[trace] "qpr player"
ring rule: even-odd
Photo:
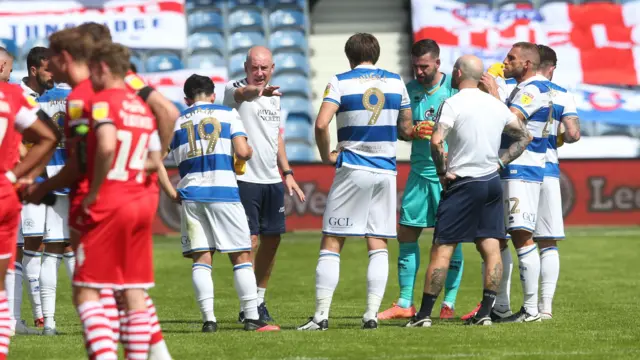
[[[328,196],[323,222],[323,234],[320,253],[316,270],[316,307],[314,315],[297,330],[328,330],[329,312],[333,295],[339,281],[340,261],[340,252],[347,237],[366,237],[369,259],[367,275],[367,305],[362,320],[362,329],[375,329],[379,326],[377,316],[387,283],[389,265],[388,261],[387,240],[396,238],[396,142],[399,137],[409,141],[413,136],[411,107],[406,87],[400,75],[376,67],[381,50],[377,40],[372,34],[358,33],[349,38],[344,49],[352,70],[333,76],[325,91],[323,103],[319,111],[315,126],[317,146],[324,163],[336,165],[335,178]],[[336,114],[340,152],[330,150],[329,124]]]

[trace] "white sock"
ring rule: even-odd
[[[367,307],[363,318],[364,322],[372,319],[376,320],[379,309],[384,295],[387,282],[389,269],[388,252],[385,248],[378,250],[373,250],[368,252],[369,256],[369,262],[367,274]]]
[[[254,272],[251,262],[236,264],[233,268],[234,272],[234,283],[244,314],[245,319],[258,320],[259,318],[257,307],[258,307],[257,292],[257,286]]]
[[[340,254],[326,250],[321,250],[316,270],[316,310],[314,316],[314,320],[316,323],[329,318],[328,317],[333,295],[339,281],[340,263]]]
[[[513,261],[511,253],[509,247],[505,247],[501,252],[501,258],[503,266],[503,270],[502,279],[498,290],[494,307],[496,311],[504,313],[510,311],[510,299],[511,279],[513,267]],[[483,282],[486,270],[483,262]]]
[[[540,311],[545,313],[552,314],[552,303],[559,276],[560,265],[559,258],[559,253],[557,247],[547,247],[549,248],[542,249],[540,254],[541,272],[541,298]]]
[[[258,304],[260,305],[260,304],[264,303],[265,294],[267,289],[265,288],[257,287]]]
[[[203,320],[203,322],[211,321],[216,322],[216,319],[214,315],[214,286],[211,273],[212,269],[211,265],[200,263],[194,263],[192,266],[192,279],[196,297],[196,299],[199,305]]]
[[[156,343],[150,345],[149,354],[149,360],[172,360],[166,342],[163,340]]]
[[[520,277],[523,289],[524,305],[525,310],[531,315],[536,315],[539,313],[538,306],[538,295],[540,271],[540,257],[535,244],[534,245],[526,246],[516,250],[519,260]]]
[[[7,295],[10,319],[12,320],[11,325],[12,329],[15,329],[15,325],[16,321],[14,314],[14,310],[15,300],[13,295],[15,291],[15,270],[8,270],[5,277],[5,287]]]
[[[23,288],[23,271],[22,264],[18,262],[15,262],[15,270],[13,275],[14,279],[13,293],[11,294],[13,298],[13,308],[9,310],[13,313],[13,317],[17,322],[21,321],[21,311]]]
[[[45,252],[44,251],[42,259],[40,279],[40,289],[42,305],[42,310],[44,318],[44,326],[46,327],[55,328],[55,320],[54,320],[56,301],[57,276],[59,267],[63,256],[60,254],[56,254]]]
[[[33,317],[37,320],[43,317],[40,296],[40,284],[39,280],[41,267],[41,261],[42,253],[34,251],[24,250],[22,262],[23,267],[29,287],[27,292],[32,308]]]
[[[65,263],[66,272],[68,276],[70,281],[72,281],[75,268],[76,259],[75,257],[75,253],[72,251],[68,252],[65,252],[63,255],[64,265]]]

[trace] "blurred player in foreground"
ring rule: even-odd
[[[182,202],[182,255],[193,259],[192,278],[197,300],[203,317],[203,332],[217,332],[217,324],[214,312],[214,288],[211,275],[212,257],[213,252],[227,253],[233,265],[234,281],[244,314],[244,329],[248,331],[276,331],[280,328],[260,320],[258,312],[258,301],[256,280],[251,260],[251,238],[244,208],[240,199],[234,168],[233,159],[250,160],[253,151],[247,142],[247,135],[237,110],[224,106],[215,105],[214,82],[208,77],[194,74],[188,78],[184,85],[185,102],[190,107],[182,113],[176,124],[175,132],[168,155],[178,166],[181,178],[176,192],[162,166],[159,173],[161,186],[171,199]]]
[[[414,44],[411,51],[413,67],[416,79],[406,84],[411,104],[416,137],[412,140],[411,169],[403,195],[398,236],[399,245],[398,272],[398,279],[400,287],[400,297],[392,307],[378,314],[378,319],[411,318],[416,312],[413,302],[414,285],[417,272],[420,266],[420,251],[418,240],[423,228],[431,228],[435,226],[435,217],[442,190],[429,149],[435,114],[441,103],[457,92],[451,85],[451,77],[439,71],[440,60],[439,56],[440,50],[435,40],[423,39]],[[463,267],[462,246],[457,246],[450,263],[444,298],[441,309],[440,319],[449,319],[453,317],[455,302],[462,275]]]
[[[444,286],[449,259],[460,242],[474,242],[488,268],[483,280],[484,285],[482,307],[468,323],[475,325],[491,325],[490,315],[501,279],[502,269],[499,240],[506,237],[504,227],[502,193],[498,171],[522,154],[531,138],[524,124],[498,100],[477,88],[483,72],[482,60],[474,56],[468,55],[459,58],[455,63],[452,74],[452,86],[461,91],[442,104],[438,112],[431,144],[431,152],[444,193],[437,214],[437,221],[431,251],[431,259],[427,270],[421,309],[405,326],[410,327],[431,327],[430,315],[438,295]],[[503,131],[513,137],[515,142],[498,158],[498,152]],[[449,138],[448,161],[445,154],[444,142]]]
[[[323,222],[323,235],[316,273],[316,309],[314,315],[297,330],[327,330],[329,313],[333,294],[338,284],[340,267],[340,253],[346,237],[365,237],[368,249],[369,263],[367,274],[367,307],[362,319],[362,329],[375,329],[379,326],[377,316],[387,283],[389,265],[388,261],[387,240],[396,238],[396,141],[400,138],[409,141],[413,136],[411,108],[406,87],[400,76],[375,66],[380,54],[380,45],[372,34],[359,33],[350,37],[345,46],[345,53],[351,66],[351,70],[333,77],[327,86],[315,126],[317,147],[324,164],[336,164],[335,178],[328,196]],[[329,124],[335,114],[337,118],[338,138],[340,152],[330,150]]]
[[[50,46],[53,52],[51,63],[51,68],[56,81],[70,84],[73,89],[68,98],[67,107],[67,118],[65,124],[68,157],[67,162],[61,171],[35,189],[31,195],[29,201],[38,202],[47,192],[60,187],[71,186],[70,203],[71,212],[80,205],[81,200],[88,190],[86,175],[86,137],[88,130],[88,120],[91,116],[92,100],[94,93],[89,77],[88,61],[92,48],[96,44],[96,38],[104,38],[105,34],[109,34],[108,29],[103,25],[92,23],[86,23],[76,28],[63,30],[55,33],[50,37]],[[155,307],[151,299],[147,297],[147,306],[152,319],[151,359],[170,359],[170,355],[163,337],[157,317]],[[125,321],[126,317],[119,319],[118,310],[112,289],[105,289],[101,290],[101,301],[110,320],[115,339],[119,338],[120,320]],[[70,233],[72,246],[77,247],[79,233],[71,229]],[[157,192],[157,186],[154,190],[147,190]]]
[[[574,99],[571,93],[554,83],[549,82],[553,96],[553,123],[546,128],[549,134],[545,159],[546,163],[541,189],[537,220],[533,238],[537,243],[540,250],[541,271],[540,276],[540,299],[539,308],[542,320],[550,320],[552,316],[552,303],[559,275],[560,265],[558,248],[557,243],[565,237],[562,211],[561,194],[559,178],[560,174],[558,152],[557,148],[565,143],[574,143],[580,139],[580,130],[579,119]],[[538,45],[540,57],[540,64],[538,73],[551,81],[557,64],[557,57],[555,51],[546,45]],[[566,131],[560,132],[561,127]]]
[[[238,186],[241,200],[249,222],[257,282],[260,319],[264,321],[273,321],[266,306],[265,297],[267,287],[275,261],[275,256],[281,240],[281,235],[286,231],[285,226],[284,200],[285,188],[290,197],[295,193],[301,201],[305,201],[305,196],[294,179],[294,174],[287,159],[284,141],[280,133],[281,113],[279,87],[269,84],[275,67],[271,53],[266,47],[258,46],[249,49],[244,66],[246,74],[244,79],[227,83],[223,100],[223,104],[238,111],[249,136],[249,144],[255,151],[255,155],[246,164],[244,173],[238,175]],[[239,322],[243,319],[242,311],[239,316]],[[283,180],[278,169],[282,171]]]
[[[151,335],[150,316],[145,301],[145,290],[153,286],[152,240],[149,232],[157,206],[158,194],[147,192],[146,173],[159,163],[161,147],[152,113],[142,100],[127,89],[124,79],[129,67],[129,51],[121,44],[109,43],[93,49],[90,62],[92,88],[96,91],[93,98],[90,125],[92,129],[87,139],[87,173],[89,189],[80,207],[70,214],[73,227],[82,231],[78,251],[81,255],[74,278],[74,298],[83,326],[88,353],[106,358],[117,355],[117,344],[103,339],[114,339],[110,322],[100,301],[99,289],[104,288],[122,289],[127,311],[126,327],[122,334],[124,348],[128,358],[147,358]]]
[[[32,105],[31,101],[26,98],[19,86],[0,82],[0,151],[3,155],[0,160],[0,235],[0,359],[5,360],[8,354],[9,340],[11,333],[11,323],[5,281],[6,273],[11,270],[15,257],[17,234],[19,223],[21,207],[21,202],[16,192],[16,185],[32,182],[31,171],[45,164],[53,154],[56,144],[60,139],[45,121],[51,121],[46,114]],[[31,149],[20,162],[18,146],[22,138],[33,145]]]

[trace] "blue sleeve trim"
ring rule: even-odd
[[[342,105],[339,102],[333,99],[329,98],[325,98],[324,97],[323,102],[330,102],[335,104],[339,106]]]
[[[516,104],[511,104],[510,106],[515,108],[521,112],[525,117],[527,119],[531,116],[520,106]]]
[[[238,132],[236,133],[235,133],[231,135],[231,139],[232,139],[238,136],[243,136],[248,138],[248,135],[246,133],[242,132]]]

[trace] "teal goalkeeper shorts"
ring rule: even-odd
[[[417,174],[410,172],[407,181],[402,200],[402,205],[400,213],[400,225],[423,228],[435,227],[436,214],[437,208],[440,200],[442,187],[439,181],[431,181]]]

